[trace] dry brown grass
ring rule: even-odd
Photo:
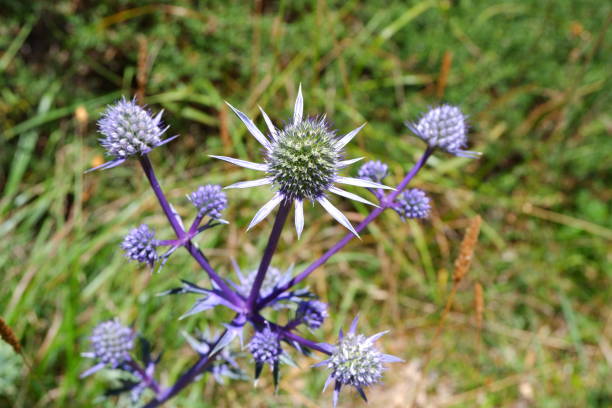
[[[2,340],[11,346],[16,353],[21,354],[22,349],[19,341],[17,337],[13,331],[5,322],[1,317],[0,319],[0,336]]]

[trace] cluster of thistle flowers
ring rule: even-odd
[[[364,388],[380,382],[386,363],[403,361],[398,358],[381,352],[374,342],[387,332],[366,336],[357,332],[357,317],[346,334],[340,331],[339,338],[332,344],[310,340],[304,337],[304,328],[311,332],[321,327],[329,314],[329,307],[306,288],[296,289],[297,285],[341,249],[385,209],[395,210],[403,220],[426,218],[430,212],[430,200],[423,190],[406,188],[434,151],[441,150],[457,156],[476,157],[477,153],[463,150],[467,142],[466,118],[458,108],[448,105],[432,108],[416,122],[406,124],[412,132],[428,144],[424,154],[395,189],[382,184],[389,173],[389,166],[379,161],[371,161],[361,165],[356,178],[339,175],[341,171],[362,159],[344,159],[344,148],[364,126],[338,137],[323,117],[303,118],[303,100],[300,86],[294,108],[293,118],[282,128],[277,128],[265,112],[259,108],[268,129],[266,136],[247,115],[228,104],[264,149],[263,164],[224,156],[210,156],[242,167],[264,173],[263,178],[231,184],[227,189],[269,186],[273,194],[271,199],[257,211],[248,228],[252,229],[278,207],[266,248],[258,265],[252,265],[245,274],[234,261],[236,280],[220,276],[194,241],[198,234],[227,222],[220,217],[228,204],[227,196],[219,185],[203,185],[186,197],[196,209],[192,225],[186,229],[182,218],[167,200],[148,157],[151,150],[172,140],[161,138],[168,128],[161,125],[161,113],[155,116],[135,102],[124,99],[109,107],[99,121],[100,142],[112,159],[100,168],[111,168],[132,157],[138,160],[176,236],[166,240],[158,240],[150,227],[144,224],[130,231],[121,244],[126,258],[150,266],[160,265],[179,248],[184,248],[204,270],[211,282],[207,289],[183,279],[181,286],[167,291],[161,295],[187,294],[196,297],[194,305],[181,318],[193,316],[221,306],[231,310],[236,314],[219,335],[182,333],[198,355],[198,360],[171,385],[164,387],[155,380],[159,358],[151,358],[147,342],[141,341],[146,351],[140,359],[134,358],[133,351],[136,332],[115,320],[100,323],[90,337],[91,351],[84,354],[97,362],[84,376],[106,367],[127,372],[131,377],[115,392],[130,391],[135,399],[147,388],[154,393],[146,407],[154,407],[162,404],[207,372],[222,384],[226,379],[242,379],[246,377],[237,361],[242,357],[250,355],[257,380],[266,365],[270,367],[275,385],[279,382],[281,363],[294,365],[289,348],[309,356],[314,350],[329,357],[314,366],[328,368],[329,376],[324,388],[334,382],[333,403],[336,407],[340,390],[345,386],[353,386],[365,400]],[[304,230],[304,201],[317,202],[337,221],[349,230],[348,234],[300,273],[280,270],[270,265],[281,233],[292,206],[298,239]],[[376,207],[356,229],[341,211],[329,200],[331,193]],[[375,196],[377,204],[342,189],[337,185],[352,185],[366,188]],[[284,311],[285,324],[269,319],[267,309]],[[240,349],[236,352],[230,345],[235,338],[240,340]],[[251,333],[245,344],[245,333]]]

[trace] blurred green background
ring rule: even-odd
[[[611,171],[610,29],[612,4],[601,0],[445,1],[127,1],[56,0],[27,2],[3,0],[0,23],[0,315],[21,339],[26,362],[0,343],[0,407],[125,407],[129,400],[102,400],[103,389],[117,379],[108,371],[82,381],[77,375],[92,364],[79,356],[87,347],[87,336],[96,324],[115,315],[132,324],[164,352],[160,380],[167,385],[196,358],[179,332],[212,326],[230,315],[214,311],[178,321],[194,300],[190,297],[159,298],[154,295],[177,285],[181,277],[204,285],[208,282],[185,252],[177,252],[159,275],[125,261],[118,247],[124,233],[144,221],[153,226],[161,239],[172,235],[136,162],[84,176],[83,171],[104,160],[94,125],[104,107],[121,96],[139,94],[153,110],[165,109],[165,120],[180,138],[150,155],[170,199],[187,219],[194,215],[184,196],[203,183],[227,184],[253,176],[250,172],[209,159],[208,154],[222,154],[257,161],[260,149],[222,100],[258,118],[259,103],[278,124],[290,117],[299,82],[304,85],[306,114],[326,113],[341,133],[368,122],[347,153],[388,162],[393,174],[388,183],[397,183],[425,147],[402,126],[429,106],[444,102],[458,104],[471,118],[470,150],[483,151],[483,158],[473,161],[437,153],[412,184],[431,192],[435,205],[431,221],[401,223],[396,213],[386,213],[344,251],[314,274],[308,285],[332,306],[333,316],[311,339],[332,342],[338,329],[360,311],[364,333],[393,329],[381,342],[385,352],[401,356],[407,363],[390,366],[384,384],[368,391],[371,407],[603,407],[612,406]],[[275,396],[267,375],[256,389],[248,380],[220,388],[206,377],[167,404],[174,407],[329,407],[332,393],[320,394],[327,373],[309,368],[317,359],[298,358],[299,369],[283,368],[280,392]],[[254,268],[272,223],[268,220],[246,234],[248,220],[270,195],[266,188],[229,192],[230,206],[225,217],[233,223],[197,238],[222,276],[233,277],[229,260],[234,257],[244,269]],[[317,206],[306,209],[306,232],[300,240],[287,228],[273,265],[302,268],[343,236],[344,230]],[[451,286],[453,265],[468,220],[478,213],[484,220],[471,271],[461,285],[438,340],[433,339]],[[355,224],[367,214],[367,207],[345,200],[334,200]],[[343,407],[363,406],[348,389],[341,397]],[[483,287],[484,307],[475,307],[475,286]]]

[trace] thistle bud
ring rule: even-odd
[[[432,148],[438,148],[454,155],[463,157],[476,158],[481,154],[476,152],[462,150],[467,146],[467,133],[468,127],[466,121],[466,117],[459,108],[451,105],[443,105],[441,106],[432,108],[422,116],[420,120],[415,124],[410,122],[406,124],[413,133],[423,140]]]
[[[419,218],[420,219],[428,217],[431,209],[430,201],[425,192],[419,189],[409,189],[401,194],[398,199],[394,208],[403,220]]]
[[[122,363],[130,359],[129,352],[133,348],[135,335],[133,330],[120,324],[116,318],[102,323],[96,326],[90,339],[91,343],[91,352],[94,357],[102,363],[110,366],[115,369]]]
[[[201,186],[195,191],[188,195],[189,201],[197,208],[200,215],[207,215],[212,218],[217,219],[221,217],[221,213],[227,206],[227,197],[219,185],[207,185],[205,186]]]
[[[358,178],[368,180],[379,183],[388,175],[388,166],[380,161],[369,161],[364,164],[360,167],[358,174]]]
[[[152,267],[158,257],[156,250],[158,243],[154,238],[155,233],[148,225],[143,224],[138,227],[131,230],[124,239],[121,245],[126,257],[141,263],[145,263]]]
[[[268,327],[266,327],[261,331],[256,332],[247,347],[249,351],[253,356],[255,362],[261,364],[266,363],[272,365],[278,361],[282,351],[278,334],[273,331]]]
[[[316,300],[312,300],[308,301],[301,301],[296,312],[296,318],[302,320],[309,328],[314,329],[318,329],[323,323],[325,319],[328,315],[327,309],[327,305],[323,302]]]

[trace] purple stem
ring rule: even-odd
[[[285,339],[297,342],[301,345],[328,355],[330,354],[328,350],[319,345],[319,343],[311,341],[291,332],[287,331],[282,331],[282,335]]]
[[[156,398],[152,400],[142,408],[153,408],[161,405],[173,397],[194,381],[197,376],[203,372],[221,350],[211,355],[208,354],[200,356],[197,362],[191,367],[170,387],[160,392],[158,392]],[[221,333],[213,345],[212,345],[210,350],[214,349],[218,343],[223,337],[227,331],[227,329]]]
[[[254,314],[252,317],[252,321],[260,325],[267,325],[280,334],[284,339],[297,342],[301,345],[326,354],[330,354],[328,350],[321,346],[316,342],[311,341],[291,332],[294,327],[290,327],[295,320],[285,326],[280,326],[266,319],[259,314]]]
[[[205,215],[204,213],[199,213],[194,220],[189,230],[190,235],[191,234],[193,234],[197,231],[200,224]]]
[[[305,279],[315,270],[324,264],[330,258],[347,244],[354,238],[354,234],[348,233],[322,256],[308,266],[305,270],[285,284],[277,288],[269,295],[260,301],[256,309],[259,310],[264,307],[282,293],[288,290]],[[395,199],[406,187],[424,165],[434,150],[428,147],[417,163],[413,167],[397,187],[397,189],[381,200],[381,208],[376,208],[355,228],[357,232],[361,231],[371,222],[375,219],[386,209],[392,206]]]
[[[154,378],[142,367],[138,363],[133,360],[128,360],[128,364],[134,371],[138,373],[145,385],[153,390],[157,394],[161,393],[161,388]]]
[[[140,163],[159,202],[178,239],[181,240],[185,238],[186,234],[183,228],[180,224],[166,197],[156,176],[151,163],[147,155],[140,156]],[[219,288],[227,299],[239,307],[243,306],[244,302],[225,282],[213,269],[204,255],[189,239],[183,245],[206,272],[210,278]]]
[[[258,271],[256,276],[247,301],[247,307],[249,311],[253,311],[258,300],[259,293],[278,243],[281,233],[288,216],[290,208],[290,201],[285,199],[280,204],[270,236],[259,266]]]

